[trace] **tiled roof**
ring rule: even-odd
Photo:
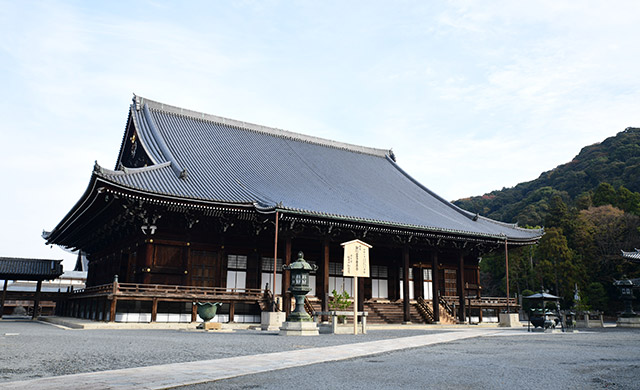
[[[635,249],[635,252],[628,252],[622,251],[622,256],[627,259],[638,262],[640,262],[640,249]]]
[[[37,259],[0,257],[0,279],[19,280],[48,280],[57,278],[63,273],[62,266],[62,260]]]
[[[398,166],[391,151],[341,143],[190,111],[135,97],[130,110],[138,138],[154,165],[148,167],[113,171],[98,167],[96,174],[106,181],[134,190],[186,199],[238,204],[252,204],[262,212],[276,209],[287,212],[430,231],[449,232],[488,237],[507,237],[514,240],[530,241],[541,237],[542,230],[523,229],[469,213],[441,198],[415,180]]]

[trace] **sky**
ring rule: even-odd
[[[350,143],[393,150],[401,167],[430,189],[449,200],[478,195],[534,179],[544,172],[569,161],[585,146],[605,140],[628,127],[640,127],[640,33],[640,1],[499,1],[483,2],[448,1],[107,1],[0,1],[0,161],[2,168],[0,256],[64,259],[65,270],[73,267],[73,255],[43,243],[42,230],[52,230],[80,198],[89,183],[94,160],[111,169],[115,165],[133,93],[153,100],[211,114]]]

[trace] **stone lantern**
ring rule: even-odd
[[[312,270],[316,270],[317,266],[311,265],[304,260],[303,256],[303,252],[299,252],[297,260],[288,266],[283,266],[283,269],[291,272],[291,282],[289,290],[295,298],[296,304],[295,309],[288,317],[280,329],[280,335],[289,335],[310,336],[319,334],[317,325],[305,310],[304,305],[305,296],[311,289],[309,282],[309,275]]]
[[[311,321],[311,318],[304,308],[304,302],[306,294],[311,290],[309,282],[309,273],[317,269],[316,265],[311,265],[304,260],[303,256],[303,252],[298,252],[298,259],[289,266],[283,266],[283,270],[289,270],[291,275],[291,279],[289,291],[291,292],[294,297],[296,302],[294,311],[288,316],[287,321],[295,322],[296,321]]]
[[[635,317],[637,314],[633,311],[632,302],[634,299],[633,291],[634,283],[630,280],[626,278],[621,279],[623,280],[616,280],[614,283],[615,286],[619,288],[621,293],[620,297],[624,303],[624,311],[621,315],[621,317]]]

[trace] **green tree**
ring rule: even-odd
[[[605,182],[601,182],[595,190],[592,199],[593,206],[613,205],[617,204],[617,195],[616,191],[612,185]]]
[[[582,269],[581,265],[575,262],[573,251],[569,248],[567,240],[561,228],[552,227],[545,230],[545,234],[540,241],[536,250],[535,257],[537,259],[536,266],[539,276],[545,286],[552,287],[556,295],[567,297],[569,302],[573,293],[573,287],[575,283],[582,283]]]
[[[598,282],[593,282],[586,287],[584,291],[583,298],[590,309],[595,310],[604,311],[608,309],[608,305],[609,299],[607,292],[602,284]]]

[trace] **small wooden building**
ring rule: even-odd
[[[30,311],[33,319],[38,318],[41,308],[41,300],[44,299],[48,303],[47,307],[52,307],[55,299],[58,295],[45,293],[43,298],[42,287],[43,281],[58,279],[63,273],[62,260],[20,258],[0,257],[0,280],[4,280],[2,294],[0,297],[0,319],[5,314],[11,314],[18,304],[26,306],[27,312]],[[36,283],[35,288],[27,289],[19,289],[8,291],[9,281],[32,281]]]
[[[480,302],[478,257],[504,247],[534,244],[543,232],[492,220],[460,209],[420,184],[399,166],[392,151],[342,143],[191,111],[134,96],[114,171],[96,164],[86,192],[56,227],[45,236],[47,243],[82,250],[89,259],[87,289],[76,294],[67,313],[98,319],[125,320],[123,316],[133,314],[136,320],[193,320],[191,301],[195,299],[225,301],[222,320],[251,322],[288,288],[288,277],[282,275],[282,263],[290,264],[293,252],[304,251],[306,260],[319,266],[312,278],[311,301],[326,310],[332,290],[351,292],[351,279],[342,277],[342,243],[356,238],[371,244],[371,277],[361,283],[360,305],[401,302],[403,321],[412,321],[412,303],[422,302],[421,307],[431,311],[431,321],[438,321],[443,307],[463,321],[471,301]],[[283,309],[288,310],[288,299],[284,299]]]

